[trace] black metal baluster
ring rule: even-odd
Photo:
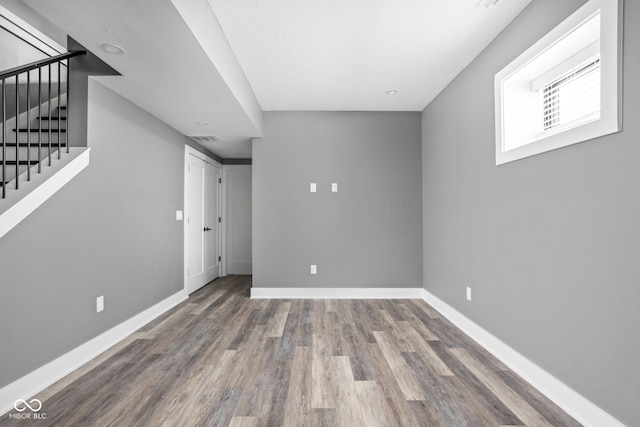
[[[38,67],[38,173],[41,173],[41,164],[42,156],[41,152],[42,148],[42,67]]]
[[[30,85],[31,87],[30,70],[27,73],[27,181],[30,181],[31,177],[31,115],[30,111],[31,107],[31,94]]]
[[[58,134],[57,138],[58,144],[58,159],[61,160],[61,139],[62,135],[61,122],[61,102],[62,98],[61,89],[61,63],[59,60],[58,65],[58,81],[57,85],[58,93],[58,121],[57,119],[58,125]]]
[[[3,200],[6,196],[6,158],[7,154],[6,147],[6,84],[5,79],[2,79],[2,124],[3,128],[2,133],[2,195]]]
[[[52,137],[51,126],[51,63],[48,66],[48,165],[51,166],[51,154],[52,146],[51,141]]]
[[[8,168],[15,164],[15,188],[19,189],[20,165],[27,165],[27,180],[31,179],[31,163],[38,164],[38,173],[41,173],[43,157],[48,157],[50,166],[52,165],[53,133],[58,133],[57,148],[61,159],[61,150],[65,143],[69,154],[70,145],[68,117],[57,116],[58,129],[52,129],[53,113],[52,109],[53,93],[55,89],[52,85],[53,64],[58,64],[57,103],[60,112],[67,107],[62,105],[62,88],[66,87],[66,99],[68,104],[70,89],[70,68],[69,59],[81,55],[85,55],[86,51],[73,51],[53,57],[10,69],[0,73],[1,95],[0,105],[2,109],[0,115],[2,119],[2,133],[0,137],[0,153],[2,157],[0,161],[2,169],[0,173],[2,192],[2,198],[6,198],[6,187],[5,183],[8,178]],[[7,135],[7,80],[15,78],[15,106],[16,110],[15,129],[15,142],[9,142]],[[36,131],[31,122],[33,117],[31,110],[33,104],[31,87],[33,80],[30,73],[38,68],[37,84],[38,118],[37,132],[37,160],[32,159],[36,156],[32,151],[36,140],[31,137],[31,133]],[[27,86],[25,94],[27,98],[25,119],[20,119],[20,75],[27,73],[25,81]],[[47,75],[49,80],[47,84],[47,93],[43,95],[43,70],[44,66],[48,66]],[[15,145],[15,159],[8,160],[7,155],[13,145]],[[67,80],[64,87],[61,80],[64,66],[67,66],[66,75]],[[26,143],[22,143],[20,133],[27,132]],[[42,121],[48,120],[50,126],[46,129],[42,129]],[[26,158],[21,158],[21,148],[27,148]],[[46,98],[47,110],[43,112],[43,102]],[[47,146],[43,147],[44,140],[48,136]],[[26,120],[26,128],[20,124]],[[42,152],[44,147],[47,151],[43,156]],[[43,130],[48,132],[43,136]],[[66,65],[61,61],[67,61]],[[65,134],[64,138],[61,133]]]
[[[66,119],[65,123],[66,129],[66,135],[67,153],[69,153],[70,147],[70,117],[70,72],[71,60],[67,58],[67,68],[66,91],[66,97],[67,101],[66,103],[67,107],[66,112]]]
[[[15,122],[16,130],[16,147],[15,152],[16,156],[15,179],[15,188],[19,190],[19,168],[20,164],[19,153],[20,130],[19,125],[19,75],[16,75],[15,82],[16,80],[16,87],[15,91],[16,101],[16,124]]]

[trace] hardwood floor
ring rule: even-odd
[[[41,401],[46,420],[28,421],[10,420],[7,413],[0,418],[0,425],[73,426],[297,426],[392,427],[397,426],[575,426],[579,424],[466,336],[421,300],[249,300],[250,276],[229,276],[213,282],[195,293],[186,301],[144,327],[110,350],[36,396]]]

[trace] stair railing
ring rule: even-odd
[[[51,158],[55,149],[60,160],[63,146],[69,154],[69,119],[68,114],[63,118],[61,112],[68,107],[61,102],[64,92],[68,105],[70,85],[70,58],[86,54],[85,50],[69,52],[10,69],[0,73],[1,89],[2,130],[1,135],[1,175],[2,198],[6,198],[7,179],[9,168],[15,165],[15,189],[19,189],[21,173],[20,166],[26,165],[26,180],[31,181],[31,167],[37,164],[37,172],[41,173],[42,160],[48,159],[48,167],[52,164]],[[15,142],[9,141],[7,133],[8,120],[13,119],[7,116],[7,101],[8,91],[7,84],[15,83]],[[32,127],[32,82],[31,72],[37,70],[37,93],[38,125],[36,129]],[[26,117],[22,121],[27,126],[21,127],[21,94],[26,96]],[[15,147],[15,160],[8,160],[7,157],[11,152],[7,149]],[[58,110],[57,117],[52,116],[52,105],[55,101]],[[57,84],[52,81],[52,71],[57,69]],[[20,83],[26,81],[26,93],[21,93]],[[20,133],[26,133],[26,142],[21,142]],[[32,148],[37,148],[37,159],[33,159]],[[66,69],[64,75],[66,84],[62,85],[62,69]],[[43,84],[46,84],[46,97],[43,101]],[[42,124],[43,119],[48,122],[47,129],[43,129]],[[58,136],[55,144],[52,143],[54,131]],[[37,134],[36,142],[32,141],[32,132]],[[26,149],[26,155],[21,155],[21,147]],[[46,74],[47,81],[43,83],[43,70]],[[43,105],[46,105],[46,115],[43,116]],[[53,129],[52,124],[57,121],[57,129]],[[43,144],[43,136],[47,136],[46,144]],[[42,154],[42,149],[46,149],[46,157]],[[61,141],[64,133],[65,141]]]

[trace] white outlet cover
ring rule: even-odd
[[[317,274],[317,265],[310,265],[310,274],[314,275]]]
[[[336,183],[332,183],[331,187],[331,191],[333,192],[337,192],[338,190],[338,184]]]
[[[466,297],[468,301],[471,301],[472,297],[471,299],[471,289],[470,287],[466,287]]]
[[[96,300],[96,313],[98,313],[104,310],[104,296],[98,296]]]
[[[310,183],[310,191],[311,193],[315,193],[316,191],[316,183]]]
[[[182,221],[183,219],[183,211],[181,210],[176,210],[176,220],[178,221]]]

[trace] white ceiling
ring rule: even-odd
[[[122,77],[99,77],[101,82],[186,135],[219,136],[224,142],[204,145],[222,157],[250,157],[250,138],[262,135],[262,110],[359,110],[420,111],[532,0],[504,0],[494,8],[475,7],[480,0],[119,0],[22,0],[121,73]],[[109,55],[100,48],[106,42],[124,47],[126,54]],[[398,90],[396,96],[385,95],[388,90]]]
[[[493,8],[477,7],[479,0],[208,0],[263,109],[270,110],[395,110],[421,111],[531,0],[504,0]],[[397,90],[398,94],[391,96],[384,94],[390,90]]]
[[[250,157],[250,145],[247,138],[262,135],[262,113],[253,92],[224,37],[206,0],[141,1],[119,0],[23,0],[29,5],[119,72],[122,76],[96,78],[102,83],[160,119],[185,135],[216,135],[228,142],[220,146],[221,151],[211,150],[224,157]],[[101,47],[105,42],[123,47],[126,53],[119,55],[107,54]],[[230,141],[242,141],[242,147],[226,147]]]

